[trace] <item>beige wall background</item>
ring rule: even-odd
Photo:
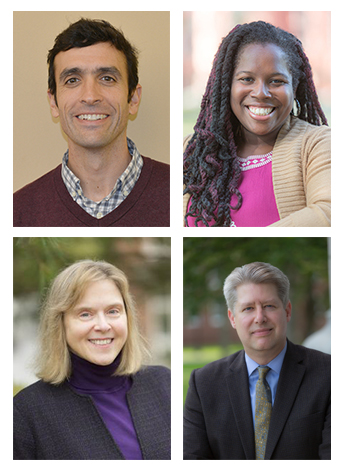
[[[51,117],[47,96],[47,66],[46,61],[48,50],[53,47],[55,37],[70,24],[83,17],[108,20],[114,27],[121,28],[126,37],[139,50],[139,81],[143,88],[142,100],[136,119],[128,123],[128,135],[136,144],[141,154],[166,163],[170,161],[170,12],[133,12],[128,12],[69,12],[58,11],[54,12],[17,11],[13,13],[13,73],[14,77],[13,90],[13,146],[14,160],[13,169],[14,179],[13,188],[14,192],[57,166],[67,148],[67,141],[60,128],[59,121]]]

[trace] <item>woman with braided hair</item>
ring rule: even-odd
[[[294,35],[263,21],[236,26],[223,40],[216,54],[193,135],[186,139],[184,158],[184,222],[186,226],[238,226],[242,227],[289,226],[330,226],[330,130],[318,99],[309,62],[301,43]]]

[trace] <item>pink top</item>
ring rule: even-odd
[[[238,158],[242,173],[240,179],[239,190],[242,196],[243,200],[240,210],[231,210],[232,223],[230,227],[265,227],[279,220],[280,219],[275,199],[272,178],[272,152],[265,155],[250,156],[246,158]],[[195,227],[195,217],[188,217],[188,223],[189,227]],[[232,205],[237,205],[237,196],[233,195],[231,201]],[[203,223],[199,222],[197,227],[206,227]],[[215,221],[211,221],[208,225],[213,226]],[[191,201],[190,198],[188,208]]]

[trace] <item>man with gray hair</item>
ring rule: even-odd
[[[226,278],[223,289],[228,308],[228,315],[231,325],[236,330],[244,349],[234,354],[193,371],[190,378],[184,413],[184,459],[243,460],[247,459],[300,460],[331,459],[331,424],[330,407],[331,385],[331,359],[329,355],[294,344],[286,338],[287,324],[291,318],[291,303],[289,297],[290,282],[282,271],[267,263],[255,262],[237,268]]]

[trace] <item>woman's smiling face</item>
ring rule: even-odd
[[[108,365],[112,363],[121,351],[127,339],[128,331],[126,310],[122,296],[116,284],[110,279],[103,280],[92,282],[86,288],[75,306],[64,314],[64,323],[67,343],[71,351],[80,357],[92,363],[99,365]]]
[[[260,137],[273,145],[280,129],[291,112],[294,99],[294,94],[291,74],[288,68],[284,51],[279,47],[273,44],[252,44],[245,47],[240,54],[232,79],[231,94],[231,107],[234,114],[242,126],[243,141],[247,141]]]

